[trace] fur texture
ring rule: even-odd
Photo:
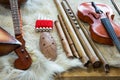
[[[57,53],[58,57],[57,57],[56,61],[50,61],[44,57],[44,56],[39,49],[39,43],[40,33],[36,33],[34,29],[35,22],[37,19],[39,14],[43,17],[47,17],[51,19],[56,20],[57,18],[57,13],[58,13],[54,4],[53,0],[44,0],[46,1],[40,0],[28,0],[28,2],[23,6],[21,6],[21,12],[23,23],[23,36],[26,42],[26,48],[29,53],[31,56],[33,60],[33,62],[30,68],[29,69],[24,71],[22,70],[15,69],[13,64],[17,56],[14,52],[12,52],[9,54],[5,56],[0,57],[0,80],[53,80],[54,78],[55,73],[59,73],[65,71],[70,68],[78,66],[79,67],[83,67],[82,63],[77,59],[69,59],[67,58],[63,49],[57,33],[54,27],[53,31],[51,33],[55,40],[57,44]],[[10,10],[5,8],[1,6],[0,7],[0,26],[10,33],[10,34],[14,36],[14,31],[11,14]]]

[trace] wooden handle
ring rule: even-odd
[[[62,6],[63,5],[61,5],[59,0],[54,0],[55,3],[58,8],[59,11],[65,23],[67,29],[74,43],[77,50],[82,61],[85,66],[87,66],[88,62],[89,64],[89,59],[84,50],[81,43],[80,43],[78,38],[75,33],[69,20],[67,17],[67,16]]]
[[[64,33],[67,39],[68,43],[70,46],[72,52],[75,57],[80,58],[74,44],[69,34],[63,21],[61,16],[59,14],[58,17],[59,20]]]
[[[61,40],[63,46],[67,57],[71,58],[72,56],[73,58],[72,52],[70,48],[66,38],[60,24],[58,21],[55,21],[55,24],[56,28]]]

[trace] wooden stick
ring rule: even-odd
[[[65,23],[67,29],[74,43],[77,50],[82,61],[85,66],[87,66],[89,62],[89,59],[84,50],[80,42],[79,41],[79,40],[74,31],[70,22],[69,23],[69,19],[68,19],[66,14],[63,8],[62,9],[62,5],[61,5],[59,0],[54,0],[55,3],[58,8],[59,11]]]
[[[59,22],[57,21],[55,21],[55,25],[58,33],[61,40],[61,42],[65,51],[67,57],[69,58],[73,58],[73,55],[68,43],[63,31]]]
[[[117,3],[116,5],[115,0],[111,0],[112,3],[119,15],[120,15],[120,8],[119,10]]]
[[[77,51],[76,50],[73,42],[69,34],[63,21],[61,16],[59,15],[58,14],[58,18],[60,22],[61,26],[66,37],[69,45],[70,45],[71,51],[72,51],[74,56],[78,58],[80,58]]]
[[[89,36],[87,29],[85,28],[86,26],[81,23],[78,19],[77,17],[77,20],[78,22],[81,27],[81,28],[83,31],[89,42],[97,55],[101,61],[103,65],[104,69],[105,72],[108,73],[110,69],[108,62],[106,60],[102,54],[98,49],[91,38]]]
[[[67,1],[63,0],[62,3],[62,5],[71,23],[77,35],[83,46],[83,47],[85,50],[90,59],[91,63],[92,63],[94,68],[100,67],[101,63],[99,59],[96,55],[93,49],[87,39],[80,27],[73,12],[71,8],[70,9],[70,5],[69,7]]]

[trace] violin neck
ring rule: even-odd
[[[19,12],[20,14],[18,6],[18,0],[9,0],[10,2],[11,10],[13,21],[14,28],[15,34],[16,35],[20,35],[21,34],[20,25],[20,16]]]
[[[113,42],[116,46],[119,52],[120,52],[120,42],[114,30],[112,25],[111,24],[110,20],[107,18],[102,18],[101,21],[105,28],[108,33],[108,34],[110,37],[111,39],[112,37]]]

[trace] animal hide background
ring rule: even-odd
[[[21,70],[15,69],[13,64],[17,57],[17,55],[13,52],[5,56],[0,57],[0,80],[53,80],[54,78],[55,73],[60,73],[69,69],[73,67],[79,67],[83,68],[83,66],[80,60],[76,59],[69,59],[67,58],[63,49],[59,38],[55,28],[53,30],[51,33],[55,40],[57,44],[57,58],[55,61],[51,61],[45,58],[43,54],[41,52],[39,48],[39,43],[40,33],[36,33],[34,28],[35,24],[35,22],[38,18],[39,13],[41,17],[49,18],[55,20],[57,20],[57,16],[58,12],[53,0],[28,0],[26,4],[23,6],[21,6],[21,11],[23,23],[23,36],[26,42],[26,48],[33,60],[33,62],[31,66],[28,70]],[[115,49],[115,47],[111,47],[102,45],[96,44],[99,49],[100,49],[102,53],[105,57],[110,65],[110,66],[119,67],[120,67],[120,55]],[[11,14],[10,10],[0,6],[0,26],[10,33],[10,34],[14,36],[14,31]],[[112,5],[110,1],[111,0],[96,0],[97,2],[101,2],[110,5],[110,8],[111,6],[113,10],[116,15],[115,16],[115,21],[119,23],[117,24],[120,24],[119,21],[120,20],[119,16]],[[86,1],[87,2],[93,1],[91,0],[69,0],[71,5],[72,5],[72,9],[76,12],[78,4],[79,4]],[[108,53],[104,53],[104,51],[108,51]],[[119,0],[115,0],[118,2],[119,4]],[[87,26],[89,27],[90,26],[86,24],[86,26]],[[101,46],[103,47],[100,47]]]
[[[21,70],[15,69],[13,64],[17,57],[17,55],[13,52],[5,56],[0,57],[0,80],[53,80],[53,75],[55,75],[55,73],[63,72],[72,67],[79,66],[77,67],[82,67],[80,60],[76,59],[69,59],[67,58],[63,49],[59,38],[57,33],[55,29],[53,29],[53,31],[51,33],[55,40],[57,45],[57,55],[58,55],[56,60],[55,61],[51,61],[45,58],[43,54],[41,52],[39,48],[39,43],[40,33],[36,33],[34,28],[35,24],[35,22],[38,18],[38,15],[40,15],[40,17],[47,18],[55,20],[57,19],[57,11],[54,3],[53,0],[28,0],[26,4],[23,6],[21,6],[21,11],[23,23],[23,35],[26,42],[26,48],[29,53],[31,56],[33,60],[33,62],[31,66],[28,70]],[[2,6],[0,6],[0,26],[10,33],[10,34],[14,36],[14,31],[12,19],[10,10],[5,8]]]

